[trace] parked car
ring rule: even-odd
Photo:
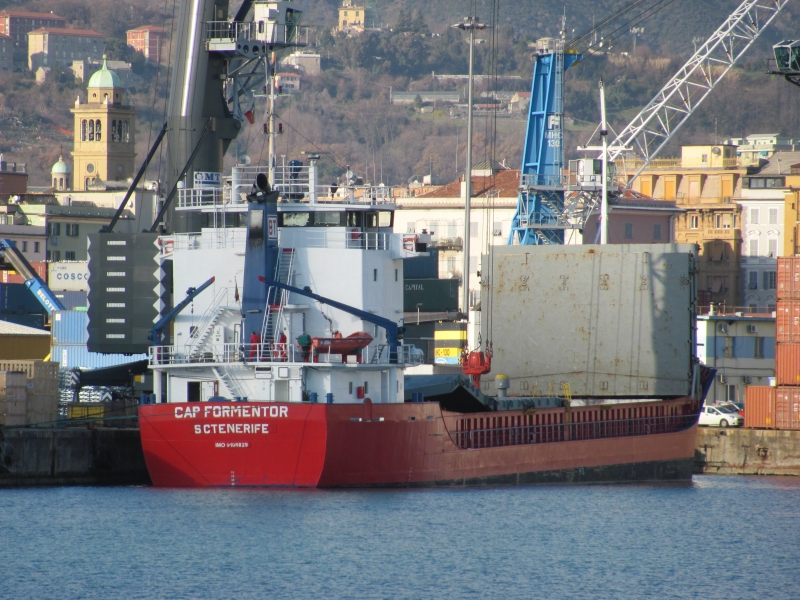
[[[717,427],[739,426],[743,425],[744,420],[734,409],[723,406],[716,405],[714,406],[705,406],[700,414],[699,421],[699,426],[719,426]]]
[[[724,402],[726,403],[721,403],[721,405],[732,409],[736,411],[740,416],[744,417],[744,403],[740,402]]]

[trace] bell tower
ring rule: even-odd
[[[86,190],[105,181],[123,181],[135,175],[135,117],[137,113],[135,107],[125,104],[125,92],[123,84],[117,74],[107,68],[106,56],[104,56],[102,68],[92,75],[87,85],[87,102],[82,104],[79,97],[71,111],[74,115],[73,186],[74,190]]]

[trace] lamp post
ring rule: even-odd
[[[463,240],[463,254],[462,296],[461,303],[463,312],[468,316],[469,312],[469,280],[470,224],[470,203],[472,191],[471,175],[472,163],[472,132],[473,110],[473,85],[474,47],[475,31],[486,29],[487,25],[479,23],[477,17],[470,16],[464,18],[463,22],[453,25],[453,28],[469,31],[469,63],[467,143],[465,174],[465,220]]]

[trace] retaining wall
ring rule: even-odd
[[[776,475],[791,475],[800,476],[800,431],[735,428],[709,428],[699,428],[695,446],[695,473],[716,474]]]

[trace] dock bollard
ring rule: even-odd
[[[327,393],[326,396],[326,403],[329,404],[333,404],[333,393]]]
[[[318,393],[314,392],[311,392],[310,395],[310,402],[313,403],[318,403]]]

